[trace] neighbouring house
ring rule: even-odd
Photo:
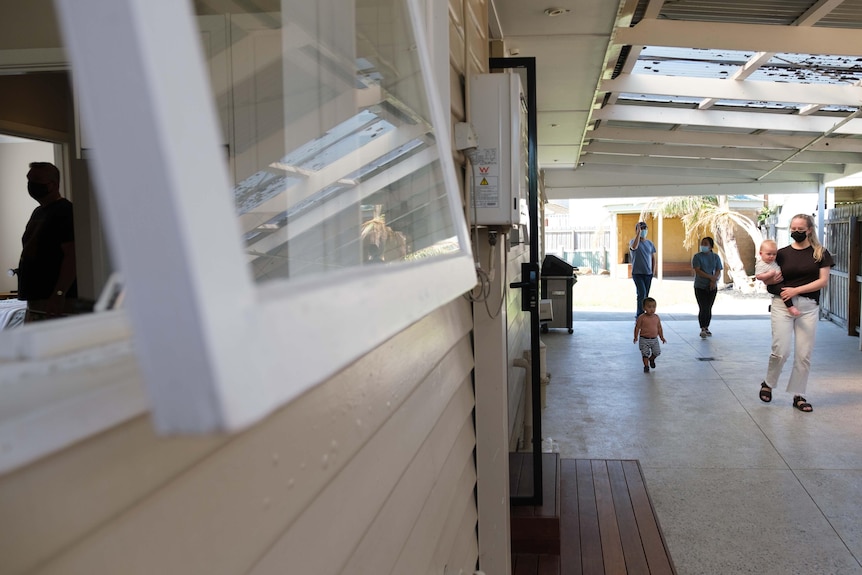
[[[579,268],[579,273],[608,273],[610,258],[609,252],[612,229],[612,221],[607,212],[598,205],[592,205],[586,201],[557,200],[545,204],[545,225],[544,232],[546,252],[557,256]]]
[[[658,277],[692,277],[691,260],[698,247],[699,242],[696,238],[690,247],[685,246],[685,228],[678,217],[664,217],[647,212],[645,219],[650,228],[649,238],[655,243],[658,251]],[[635,203],[628,201],[622,203],[608,204],[607,208],[614,218],[616,233],[616,268],[615,275],[619,277],[630,277],[631,272],[628,260],[628,243],[634,236],[634,229],[644,210],[649,210],[649,199]],[[738,226],[734,226],[735,234],[740,256],[749,275],[753,272],[757,248],[754,241],[746,231]],[[729,200],[730,208],[756,223],[758,214],[764,204],[763,198],[749,196],[731,196]],[[711,232],[711,236],[715,237],[715,232]]]
[[[557,200],[546,204],[546,251],[559,256],[573,264],[596,273],[606,270],[616,277],[630,277],[631,272],[628,260],[628,243],[633,238],[634,228],[644,210],[648,210],[651,198],[640,199],[636,201],[609,198],[599,199]],[[692,276],[690,261],[697,248],[697,242],[688,249],[684,244],[684,226],[677,217],[661,217],[648,213],[645,218],[650,227],[650,239],[657,245],[659,257],[658,277]],[[757,216],[764,204],[764,199],[750,196],[733,196],[730,200],[731,208],[757,223]],[[736,227],[735,231],[741,257],[748,272],[753,273],[756,248],[754,241],[744,229]]]

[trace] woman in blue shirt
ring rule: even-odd
[[[657,254],[656,248],[652,242],[646,239],[648,232],[647,224],[643,221],[636,224],[636,236],[629,242],[630,258],[632,265],[631,275],[636,287],[637,297],[636,319],[643,313],[643,300],[649,295],[652,279],[656,268]]]
[[[717,283],[723,267],[719,256],[713,252],[714,240],[710,237],[705,237],[701,240],[699,251],[692,257],[692,267],[695,273],[694,290],[699,309],[698,318],[701,330],[700,337],[705,338],[713,335],[709,330],[712,314],[712,309],[717,293]]]

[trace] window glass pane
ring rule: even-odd
[[[248,3],[249,11],[219,14],[217,2],[196,4],[230,162],[234,197],[248,260],[256,280],[291,277],[356,266],[407,261],[459,251],[414,38],[406,5],[399,0],[322,1],[284,0],[280,3]],[[220,32],[215,18],[221,17],[224,30]],[[224,43],[215,37],[224,33]]]

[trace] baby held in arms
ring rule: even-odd
[[[781,269],[776,261],[778,249],[775,241],[771,240],[764,240],[761,244],[759,252],[759,258],[756,263],[755,269],[756,279],[766,282],[781,276]],[[784,286],[783,280],[778,283],[767,284],[767,291],[771,294],[780,297],[781,291]],[[788,312],[795,317],[801,314],[792,301],[792,299],[788,299],[784,302],[787,307]]]

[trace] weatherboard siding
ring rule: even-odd
[[[466,571],[476,566],[475,522],[464,518],[475,517],[471,372],[470,317],[468,303],[459,299],[436,311],[254,427],[236,436],[198,439],[156,437],[146,418],[139,418],[0,478],[0,574],[193,574],[398,572],[386,570],[409,561],[417,573],[450,564],[454,553]]]

